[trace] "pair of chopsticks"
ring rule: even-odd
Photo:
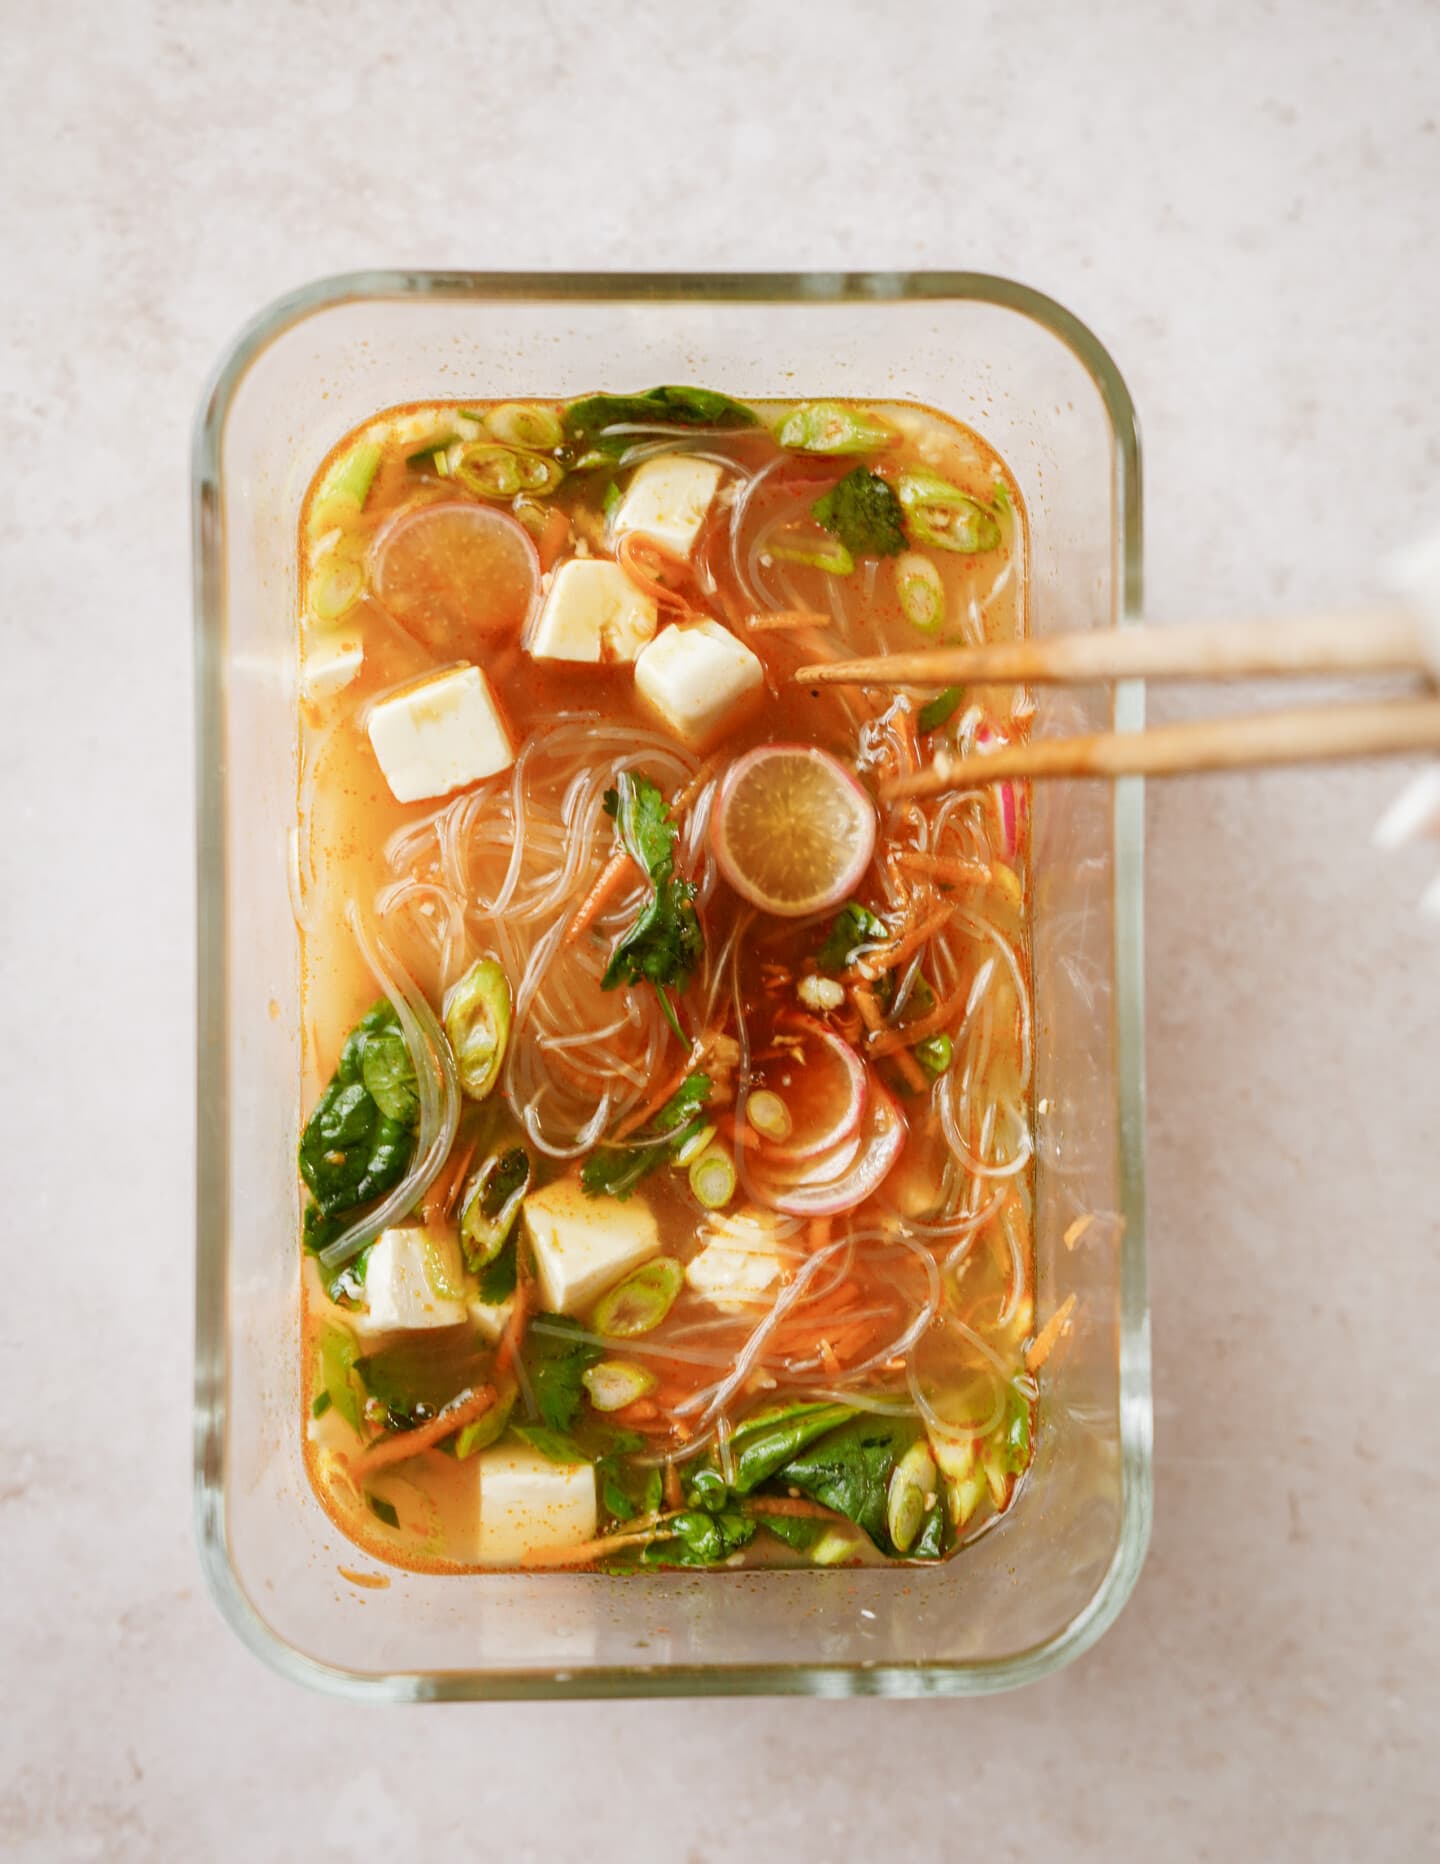
[[[1053,683],[1081,684],[1133,679],[1224,679],[1307,674],[1429,672],[1422,626],[1410,610],[1398,606],[1287,619],[1085,632],[1041,640],[1025,639],[973,648],[941,648],[801,667],[794,678],[803,685],[857,684],[878,687]],[[1440,697],[1428,696],[1291,709],[1161,726],[1138,733],[1104,733],[1023,743],[964,759],[941,754],[931,767],[881,786],[886,799],[930,794],[1008,778],[1058,776],[1152,776],[1440,750]]]

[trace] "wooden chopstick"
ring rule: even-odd
[[[1035,741],[959,758],[942,753],[931,767],[881,784],[882,800],[928,795],[1021,777],[1163,775],[1440,750],[1440,698],[1416,698],[1294,709],[1158,726],[1139,733],[1107,733]]]
[[[803,666],[793,676],[802,685],[861,684],[885,687],[996,683],[1085,683],[1127,678],[1221,679],[1252,676],[1421,670],[1426,664],[1418,621],[1408,609],[1390,606],[1279,619],[1077,631],[1066,635],[999,642],[980,647],[947,647]]]

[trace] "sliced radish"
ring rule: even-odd
[[[764,911],[781,916],[802,917],[837,906],[858,886],[873,855],[876,832],[875,803],[839,759],[813,745],[769,744],[756,747],[733,763],[722,782],[711,813],[711,844],[723,877],[740,896]]]
[[[804,1216],[834,1215],[857,1207],[878,1188],[900,1157],[908,1129],[895,1099],[877,1082],[871,1080],[865,1114],[858,1136],[860,1143],[859,1157],[838,1177],[783,1184],[765,1170],[763,1164],[752,1166],[749,1176],[751,1193],[760,1201],[785,1214]]]
[[[771,1163],[769,1154],[763,1149],[757,1157],[758,1170],[772,1187],[782,1190],[799,1186],[833,1184],[852,1166],[861,1151],[862,1133],[858,1128],[823,1153],[806,1159]]]
[[[534,541],[514,517],[488,506],[456,500],[403,508],[379,530],[371,547],[372,578],[379,600],[399,626],[438,658],[477,658],[481,649],[502,637],[520,634],[538,595],[541,569]]]
[[[783,1140],[767,1140],[762,1147],[763,1160],[779,1162],[816,1159],[858,1128],[865,1109],[868,1084],[867,1072],[861,1058],[839,1035],[808,1019],[787,1019],[787,1027],[797,1028],[811,1045],[801,1065],[785,1064],[790,1085],[782,1085],[773,1066],[766,1079],[784,1101],[793,1121],[791,1133]]]

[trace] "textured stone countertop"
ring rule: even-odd
[[[1373,853],[1368,830],[1401,773],[1377,768],[1178,782],[1148,796],[1149,1167],[1156,1415],[1156,1524],[1147,1568],[1118,1626],[1073,1668],[1019,1695],[977,1703],[733,1701],[379,1710],[311,1698],[257,1664],[206,1599],[190,1530],[193,897],[187,442],[201,380],[243,319],[297,282],[369,264],[533,268],[979,268],[1025,279],[1077,310],[1119,359],[1145,427],[1149,610],[1158,621],[1365,596],[1384,552],[1440,518],[1440,15],[1430,3],[800,5],[312,2],[7,5],[0,79],[0,240],[7,297],[0,343],[0,692],[0,949],[8,1049],[0,1086],[8,1217],[0,1333],[8,1404],[0,1479],[1,1852],[18,1860],[629,1857],[636,1864],[813,1858],[1418,1859],[1437,1851],[1440,1631],[1434,1341],[1440,1305],[1440,931],[1412,911],[1434,860]],[[1213,695],[1153,695],[1153,715],[1176,716]]]

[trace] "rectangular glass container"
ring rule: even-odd
[[[340,1535],[312,1494],[302,1459],[295,1176],[301,1012],[291,889],[297,753],[297,512],[316,465],[342,434],[378,409],[416,399],[553,397],[689,381],[745,397],[853,396],[910,399],[958,416],[996,446],[1024,494],[1030,519],[1029,625],[1034,636],[1126,624],[1140,612],[1141,528],[1138,440],[1132,402],[1111,360],[1087,329],[1056,304],[1018,285],[974,274],[669,276],[371,273],[318,282],[269,307],[242,333],[219,367],[198,414],[193,471],[198,732],[198,923],[196,1513],[202,1560],[219,1608],[245,1641],[285,1674],[346,1695],[402,1699],[723,1693],[978,1694],[1041,1677],[1086,1648],[1115,1620],[1141,1569],[1151,1514],[1151,1409],[1143,1212],[1142,798],[1139,782],[1038,785],[1034,801],[1038,1315],[1077,1293],[1076,1327],[1044,1371],[1036,1460],[1011,1509],[967,1551],[933,1568],[671,1574],[424,1574],[380,1568]],[[1139,689],[1037,689],[1036,735],[1140,726]],[[341,1567],[389,1582],[361,1588]]]

